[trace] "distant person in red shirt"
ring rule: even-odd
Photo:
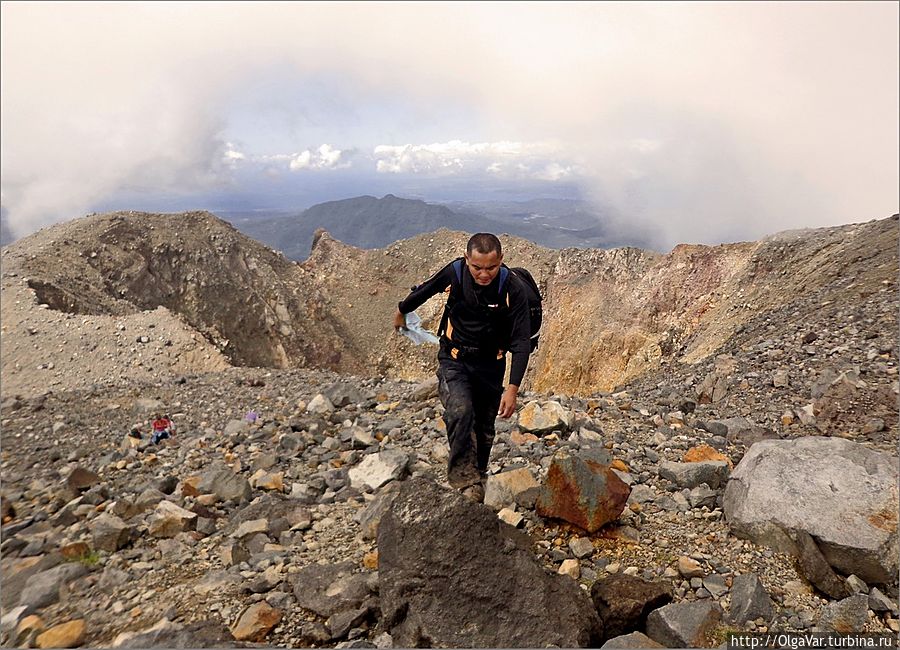
[[[174,434],[174,425],[168,415],[164,416],[156,414],[152,423],[152,433],[151,442],[156,445],[160,443],[163,439],[167,439]]]

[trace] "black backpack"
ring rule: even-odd
[[[542,323],[542,297],[537,284],[530,272],[526,269],[521,267],[510,268],[502,264],[500,271],[500,279],[498,287],[498,295],[503,299],[508,278],[510,273],[514,274],[521,282],[524,287],[529,310],[531,349],[532,353],[538,346],[540,330]],[[457,282],[457,286],[461,287],[463,258],[459,258],[452,263]],[[448,298],[439,329],[439,335],[445,332],[452,301]],[[451,297],[453,292],[453,288],[451,284]]]

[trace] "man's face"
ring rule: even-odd
[[[477,284],[485,286],[490,284],[498,274],[501,266],[502,256],[495,251],[488,253],[483,253],[477,250],[465,254],[466,263],[470,273]]]

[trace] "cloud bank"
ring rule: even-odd
[[[233,167],[247,162],[227,136],[226,99],[273,64],[292,68],[299,75],[330,74],[352,79],[361,96],[376,91],[401,97],[424,112],[452,101],[471,107],[488,144],[554,141],[565,155],[528,163],[475,153],[458,132],[446,134],[443,151],[414,139],[401,123],[394,126],[395,138],[372,153],[384,174],[407,170],[450,170],[484,164],[483,172],[580,179],[584,192],[605,206],[621,228],[650,227],[662,247],[682,241],[712,242],[757,236],[785,228],[836,224],[886,216],[898,208],[898,5],[894,3],[585,3],[560,6],[550,3],[444,5],[409,3],[83,3],[3,3],[0,46],[4,90],[0,107],[3,204],[19,232],[78,215],[106,195],[122,189],[185,193],[233,183]],[[287,163],[299,172],[349,164],[341,152],[361,143],[336,142],[299,152]]]
[[[345,152],[335,148],[328,144],[322,144],[316,151],[306,150],[293,156],[290,161],[289,167],[291,171],[308,170],[340,169],[350,167],[351,163],[345,160],[346,156]]]
[[[572,175],[575,169],[573,165],[563,165],[548,158],[568,155],[559,146],[551,143],[528,143],[507,141],[471,143],[457,140],[428,144],[377,145],[372,152],[377,173],[401,174],[449,175],[458,173],[479,171],[507,178],[529,178],[554,181]]]

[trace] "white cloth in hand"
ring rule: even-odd
[[[437,337],[429,331],[422,328],[421,323],[421,319],[414,311],[405,315],[406,326],[399,329],[400,333],[408,338],[418,345],[425,343],[437,344],[439,341]]]

